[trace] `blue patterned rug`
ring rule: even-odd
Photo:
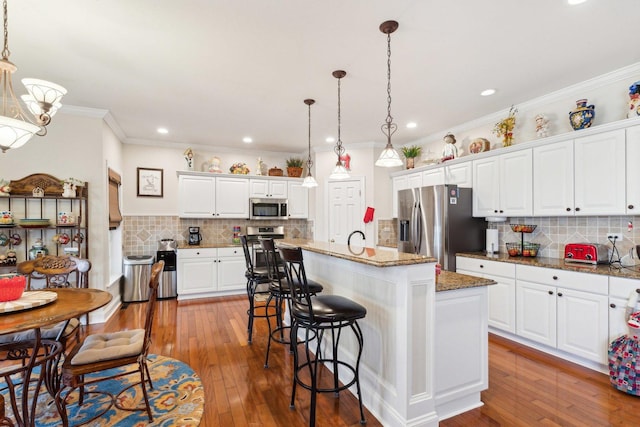
[[[204,390],[200,378],[188,365],[175,359],[159,355],[149,355],[148,364],[154,387],[153,390],[148,389],[154,421],[149,425],[146,411],[122,411],[112,406],[100,419],[87,425],[91,426],[113,426],[128,427],[141,425],[160,426],[198,426],[202,417],[204,408]],[[67,406],[70,425],[76,425],[91,418],[94,414],[110,404],[110,398],[102,394],[91,393],[85,396],[84,404],[79,408],[77,404],[77,390],[69,398]],[[35,425],[41,427],[58,427],[61,421],[52,398],[43,386],[38,399]],[[85,388],[86,391],[95,391],[106,390],[115,394],[138,379],[138,375],[130,375],[119,379],[107,380]],[[135,385],[119,396],[120,404],[125,407],[144,407],[144,401],[140,387]],[[107,376],[125,368],[118,368],[103,372],[100,376]],[[12,417],[11,406],[6,404],[7,415]],[[8,404],[8,393],[5,398]],[[98,377],[95,373],[90,377]]]

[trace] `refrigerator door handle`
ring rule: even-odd
[[[422,210],[421,205],[418,201],[416,211],[415,223],[417,236],[416,249],[415,253],[420,254],[423,238],[423,225],[421,220],[422,216]]]

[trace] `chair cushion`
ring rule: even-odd
[[[338,295],[319,295],[311,298],[313,316],[315,323],[322,323],[340,321],[348,321],[360,319],[366,317],[366,308],[352,300]],[[310,320],[309,310],[294,303],[292,307],[292,314],[297,318],[303,321]]]
[[[0,344],[12,342],[16,342],[34,340],[35,338],[35,334],[34,330],[30,330],[21,332],[3,335],[0,335]],[[46,339],[55,339],[66,322],[64,321],[47,327],[41,328],[41,338]],[[61,337],[65,338],[73,334],[81,322],[76,318],[72,318],[66,328]]]
[[[141,353],[144,341],[145,329],[135,329],[111,333],[95,334],[87,336],[78,352],[73,357],[71,361],[71,365],[78,365],[92,363],[101,361],[117,359],[125,357],[134,356]]]

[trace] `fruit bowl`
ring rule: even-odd
[[[516,232],[531,233],[536,229],[537,225],[516,224],[510,224],[512,231]]]
[[[26,281],[26,277],[22,275],[14,274],[5,274],[0,276],[0,302],[4,302],[11,301],[19,299],[22,295],[25,288]]]
[[[525,244],[517,243],[511,243],[507,242],[506,245],[508,254],[513,257],[517,256],[528,257],[536,257],[539,251],[540,244],[536,243],[523,243]]]

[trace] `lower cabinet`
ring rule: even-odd
[[[244,275],[246,269],[244,255],[240,247],[230,247],[226,248],[198,248],[178,249],[177,268],[178,274],[177,285],[178,299],[198,298],[220,294],[241,293],[245,288],[246,279]]]
[[[491,279],[498,283],[488,287],[488,325],[493,328],[516,334],[516,297],[515,274],[515,265],[507,263],[462,257],[456,257],[457,272],[463,274]]]
[[[640,297],[640,280],[630,279],[615,277],[610,277],[609,282],[609,342],[628,332],[627,322],[629,313],[627,310],[627,306],[633,307],[630,310],[636,311],[640,309],[640,303],[637,302]]]
[[[608,277],[602,276],[536,267],[517,265],[516,270],[516,331],[517,335],[601,364],[607,364],[608,333]]]

